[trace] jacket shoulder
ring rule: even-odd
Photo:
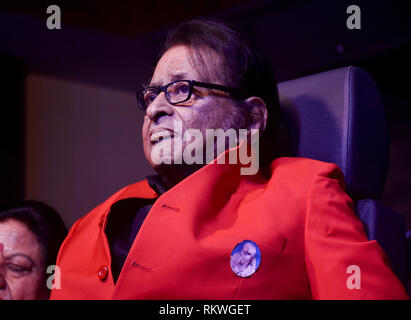
[[[282,157],[274,160],[270,166],[271,176],[271,180],[277,179],[281,181],[287,181],[294,184],[297,183],[301,185],[311,184],[318,176],[338,180],[344,183],[344,176],[340,168],[335,164],[307,158],[287,157]]]
[[[62,257],[67,250],[68,247],[82,247],[85,240],[86,241],[95,241],[99,234],[94,230],[99,230],[100,224],[102,224],[106,214],[110,208],[115,202],[125,198],[135,197],[136,198],[153,198],[157,196],[155,192],[150,187],[146,179],[125,187],[115,193],[102,203],[96,207],[84,216],[76,221],[70,229],[67,236],[63,242],[60,248],[57,260],[61,262]]]
[[[106,212],[116,201],[127,198],[152,198],[156,197],[156,193],[151,189],[146,179],[135,183],[127,186],[121,189],[112,195],[107,199],[84,216],[76,221],[70,230],[69,237],[74,231],[78,232],[95,221],[100,220]]]

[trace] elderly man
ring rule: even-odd
[[[282,150],[282,130],[276,86],[270,69],[261,57],[240,34],[219,23],[207,21],[190,21],[179,26],[169,34],[164,50],[149,84],[138,93],[138,105],[146,113],[142,130],[145,157],[159,174],[124,188],[75,223],[60,250],[57,263],[61,272],[61,289],[52,290],[52,299],[392,299],[407,298],[404,288],[390,268],[385,254],[375,241],[368,241],[362,225],[353,210],[353,203],[344,190],[343,175],[336,165],[307,159],[280,157]],[[243,273],[239,268],[239,252],[236,248],[243,248],[256,262]]]

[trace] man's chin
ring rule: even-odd
[[[162,156],[155,155],[151,155],[149,159],[147,159],[150,164],[154,169],[160,168],[167,168],[169,169],[175,166],[178,166],[185,165],[184,161],[182,161],[182,157],[177,155],[178,156],[174,156],[173,154],[169,155]]]
[[[205,165],[203,164],[199,164],[195,163],[191,164],[187,164],[183,162],[177,163],[161,163],[157,164],[151,161],[149,161],[153,169],[160,175],[164,177],[173,176],[181,176],[181,178],[187,177],[189,175],[193,173],[199,169]]]

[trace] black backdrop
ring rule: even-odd
[[[24,105],[24,82],[23,63],[14,57],[6,55],[0,55],[0,60],[1,80],[0,84],[1,92],[0,99],[1,103],[0,108],[0,117],[1,121],[0,130],[0,177],[1,181],[0,186],[0,203],[24,199],[24,166],[24,138],[25,134]]]

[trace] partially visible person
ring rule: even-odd
[[[55,265],[57,254],[60,246],[67,234],[67,230],[58,212],[46,204],[36,201],[29,200],[6,205],[0,208],[0,300],[44,300],[49,298],[50,291],[46,284],[47,275],[46,271],[48,266]]]

